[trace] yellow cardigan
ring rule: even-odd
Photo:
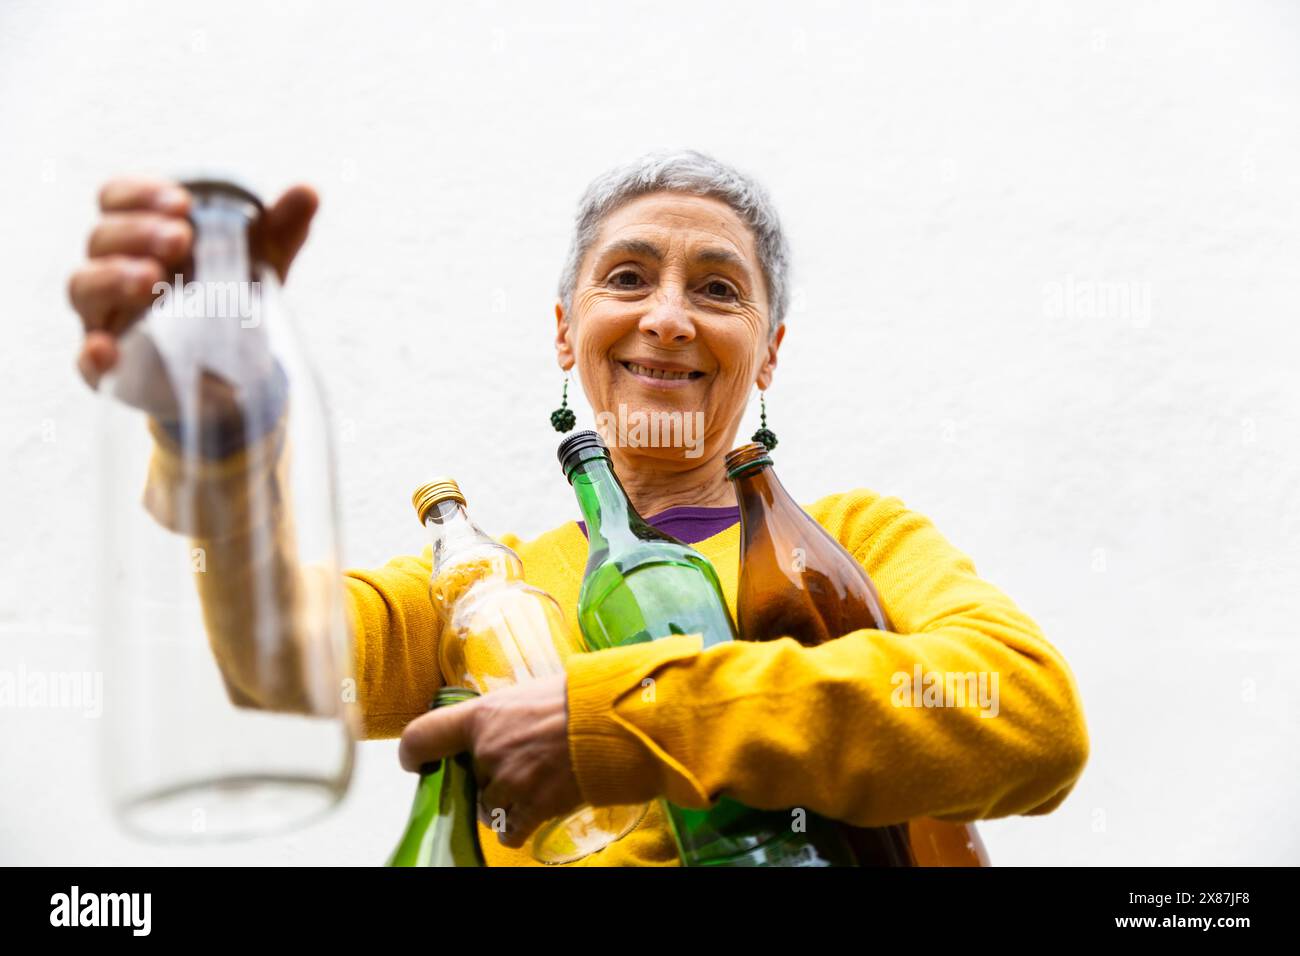
[[[663,796],[683,807],[704,808],[723,793],[757,808],[801,807],[864,827],[924,817],[955,821],[1047,813],[1059,806],[1078,780],[1090,752],[1079,692],[1068,666],[1035,623],[999,589],[978,577],[970,559],[947,541],[930,521],[894,498],[863,489],[823,497],[807,511],[864,565],[898,633],[862,629],[809,649],[789,638],[764,643],[732,642],[703,651],[698,636],[686,635],[571,657],[566,661],[570,756],[583,796],[595,805],[632,804]],[[239,687],[240,605],[253,576],[272,579],[288,604],[308,590],[274,567],[291,549],[292,529],[276,526],[272,550],[237,544],[249,511],[239,503],[252,471],[273,481],[272,501],[284,501],[284,458],[271,443],[204,467],[187,518],[178,509],[179,462],[156,428],[158,442],[144,503],[164,525],[192,533],[208,550],[207,572],[197,576],[212,644],[233,699],[256,705]],[[356,697],[366,738],[394,737],[426,708],[442,681],[438,661],[439,618],[428,596],[431,552],[399,557],[377,569],[345,571],[346,608],[355,642]],[[530,541],[509,534],[498,539],[521,555],[528,581],[557,598],[575,636],[577,599],[587,556],[587,540],[573,520]],[[677,865],[677,853],[661,811],[656,805],[630,835],[575,865]],[[693,545],[714,564],[734,616],[739,562],[738,525]],[[526,851],[502,847],[494,832],[480,824],[480,838],[488,865],[537,865]],[[950,696],[953,683],[980,676],[997,691],[996,708],[982,706]]]
[[[790,638],[761,643],[735,642],[703,651],[697,636],[682,636],[571,657],[567,662],[570,755],[584,797],[594,804],[635,803],[661,795],[684,807],[705,807],[723,793],[761,809],[797,806],[863,826],[885,825],[923,816],[955,821],[1050,812],[1067,797],[1087,761],[1089,741],[1077,687],[1066,663],[1033,621],[996,587],[978,578],[971,562],[922,517],[895,498],[859,490],[824,497],[805,509],[864,564],[898,633],[861,630],[811,649]],[[410,719],[424,712],[440,680],[437,665],[438,620],[427,596],[431,554],[398,558],[378,570],[347,572],[361,702],[367,736],[396,736]],[[521,555],[529,582],[556,596],[575,635],[577,598],[587,557],[587,540],[573,521],[528,542],[510,534],[499,539]],[[675,865],[678,856],[657,806],[632,834],[582,862],[591,865]],[[997,708],[976,706],[915,706],[926,698],[898,675],[914,680],[919,665],[922,674],[957,675],[997,675]],[[714,564],[734,616],[739,562],[738,525],[693,545]],[[527,854],[502,848],[490,829],[480,828],[488,865],[530,864]]]

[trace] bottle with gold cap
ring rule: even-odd
[[[486,535],[469,517],[464,496],[456,482],[443,477],[417,488],[412,498],[418,517],[429,531],[432,551],[431,599],[444,622],[438,650],[442,681],[481,693],[563,671],[565,658],[586,648],[567,628],[560,607],[551,595],[525,582],[523,565],[516,552]],[[548,864],[570,863],[597,851],[632,831],[648,809],[644,806],[581,807],[566,818],[545,824],[533,837],[531,851],[535,859]]]

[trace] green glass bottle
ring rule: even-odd
[[[634,509],[615,473],[607,446],[594,430],[575,433],[561,443],[558,454],[564,472],[574,490],[588,530],[589,555],[579,598],[578,617],[583,636],[592,651],[684,634],[701,634],[705,649],[737,638],[715,569],[700,552],[649,525]],[[684,866],[855,866],[851,850],[829,820],[798,810],[754,810],[724,796],[709,810],[689,810],[663,802]]]
[[[436,761],[423,766],[407,828],[387,865],[393,867],[486,867],[478,840],[477,821],[477,788],[469,753],[461,753],[452,758]],[[476,692],[464,687],[443,687],[436,696],[431,709],[450,705],[479,696]]]

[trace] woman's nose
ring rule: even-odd
[[[686,304],[680,294],[666,291],[663,295],[658,296],[653,306],[642,318],[639,323],[639,328],[643,333],[654,336],[663,342],[684,343],[692,341],[695,333],[694,323]]]

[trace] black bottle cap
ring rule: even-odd
[[[562,440],[557,451],[558,458],[566,477],[580,461],[596,456],[583,453],[597,451],[601,457],[609,457],[608,447],[595,430],[584,430],[575,433]]]

